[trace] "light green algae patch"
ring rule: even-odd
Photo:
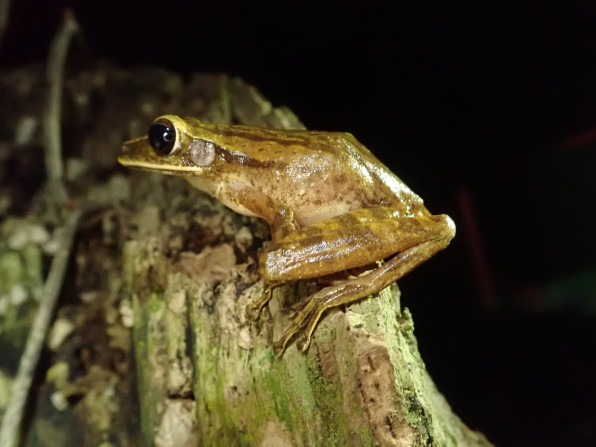
[[[135,314],[135,321],[133,329],[133,335],[135,342],[135,356],[137,377],[141,415],[141,429],[146,440],[153,442],[154,436],[154,427],[159,424],[161,409],[159,405],[164,393],[163,384],[163,378],[159,376],[161,370],[160,365],[155,364],[156,360],[162,358],[160,354],[163,345],[162,338],[165,334],[159,330],[159,324],[165,305],[157,294],[152,294],[144,304],[137,295],[133,295],[133,307]]]

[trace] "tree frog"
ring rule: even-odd
[[[265,219],[270,225],[272,243],[259,252],[259,271],[265,285],[264,294],[246,307],[247,316],[257,319],[261,309],[269,300],[272,288],[288,282],[322,277],[388,259],[360,277],[345,277],[343,282],[327,286],[298,303],[289,327],[274,345],[275,354],[280,355],[294,334],[299,334],[298,347],[303,351],[308,348],[311,336],[322,314],[328,309],[353,302],[387,287],[447,246],[455,234],[455,225],[448,215],[431,215],[419,197],[349,133],[297,130],[278,130],[237,125],[205,123],[193,118],[165,115],[156,119],[145,136],[125,142],[118,158],[121,165],[185,177],[195,187],[211,195],[236,212]]]

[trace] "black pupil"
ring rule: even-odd
[[[157,152],[162,153],[167,152],[167,151],[175,140],[175,133],[174,129],[166,125],[157,123],[152,125],[149,130],[148,135],[149,141],[151,145]]]

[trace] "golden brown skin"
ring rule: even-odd
[[[320,277],[352,268],[364,266],[394,255],[390,260],[367,274],[321,290],[301,301],[290,326],[273,347],[279,356],[295,333],[302,332],[297,344],[301,350],[307,350],[312,333],[322,314],[329,308],[349,303],[380,291],[447,246],[455,234],[455,225],[447,215],[431,215],[423,205],[423,201],[349,133],[296,130],[276,130],[234,125],[206,124],[195,119],[166,115],[153,122],[170,128],[175,139],[165,150],[155,151],[147,136],[124,143],[118,161],[126,166],[185,176],[194,186],[208,193],[238,213],[264,218],[270,225],[273,243],[260,253],[259,268],[266,285],[266,291],[261,298],[247,307],[247,314],[256,320],[261,309],[269,300],[271,288],[287,282]]]

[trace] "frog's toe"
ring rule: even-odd
[[[259,316],[261,308],[261,307],[256,306],[252,303],[248,303],[250,304],[247,304],[245,309],[246,317],[251,320],[257,320]]]
[[[299,315],[296,315],[292,320],[291,324],[286,328],[283,334],[280,339],[275,342],[273,346],[274,350],[276,356],[280,356],[284,352],[286,347],[288,343],[300,329],[301,325],[298,319]]]
[[[285,330],[282,336],[274,345],[274,350],[276,351],[276,355],[281,355],[285,349],[286,345],[294,336],[297,333],[313,318],[312,313],[317,309],[316,300],[308,299],[301,310],[294,313],[287,328]],[[311,330],[303,333],[306,338],[306,343],[305,347],[300,350],[305,350],[308,346]],[[299,346],[305,345],[303,341]]]
[[[282,338],[274,343],[273,346],[274,355],[279,358],[283,353],[285,351],[285,347],[286,343]]]
[[[305,352],[308,348],[310,344],[310,338],[306,332],[305,331],[298,339],[296,343],[297,347],[301,352]]]
[[[261,310],[267,303],[271,297],[271,288],[265,288],[259,296],[255,300],[250,300],[246,306],[245,311],[246,317],[251,320],[257,320],[260,314]]]

